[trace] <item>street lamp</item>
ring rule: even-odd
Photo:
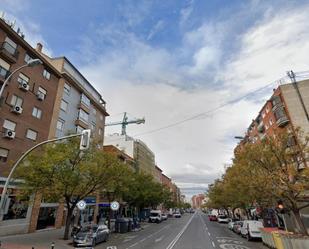
[[[11,73],[9,75],[4,82],[0,90],[0,99],[1,99],[4,89],[12,75],[23,68],[28,67],[32,67],[43,64],[43,62],[39,59],[32,59],[30,60],[26,63],[27,64],[21,66],[16,69]]]

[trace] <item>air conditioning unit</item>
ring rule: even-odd
[[[14,106],[13,105],[12,112],[13,112],[17,114],[21,114],[23,110],[21,106],[16,106],[18,105]]]
[[[25,91],[29,91],[29,87],[30,88],[28,84],[24,82],[19,84],[19,88]]]
[[[11,130],[7,129],[5,129],[4,133],[4,137],[7,138],[11,139],[15,138],[15,132]]]
[[[43,101],[45,97],[45,95],[43,93],[39,92],[37,94],[37,99],[41,101]]]

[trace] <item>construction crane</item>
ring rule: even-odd
[[[145,122],[145,118],[138,119],[128,120],[127,114],[128,113],[124,112],[123,120],[119,122],[113,122],[105,124],[105,126],[111,126],[118,125],[122,125],[121,135],[126,135],[126,126],[129,124],[144,124]]]

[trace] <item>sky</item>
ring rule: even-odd
[[[143,140],[155,154],[156,162],[166,175],[170,176],[188,198],[194,194],[204,192],[209,184],[224,173],[224,169],[230,164],[237,141],[233,136],[242,136],[265,102],[272,95],[272,89],[277,87],[288,70],[299,72],[308,71],[309,37],[309,1],[259,0],[176,0],[154,1],[98,0],[87,1],[81,0],[0,0],[0,10],[5,11],[7,19],[16,19],[16,23],[26,35],[25,39],[34,46],[41,41],[47,54],[55,57],[65,55],[99,91],[107,103],[107,109],[110,115],[106,122],[121,121],[123,112],[127,112],[130,118],[146,117],[145,125],[130,125],[127,129],[128,135]],[[120,131],[121,126],[105,128],[108,135]]]

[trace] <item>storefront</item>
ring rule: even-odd
[[[41,203],[41,205],[37,222],[37,226],[36,229],[38,230],[43,229],[50,228],[55,226],[55,222],[58,208],[59,204],[57,203]]]

